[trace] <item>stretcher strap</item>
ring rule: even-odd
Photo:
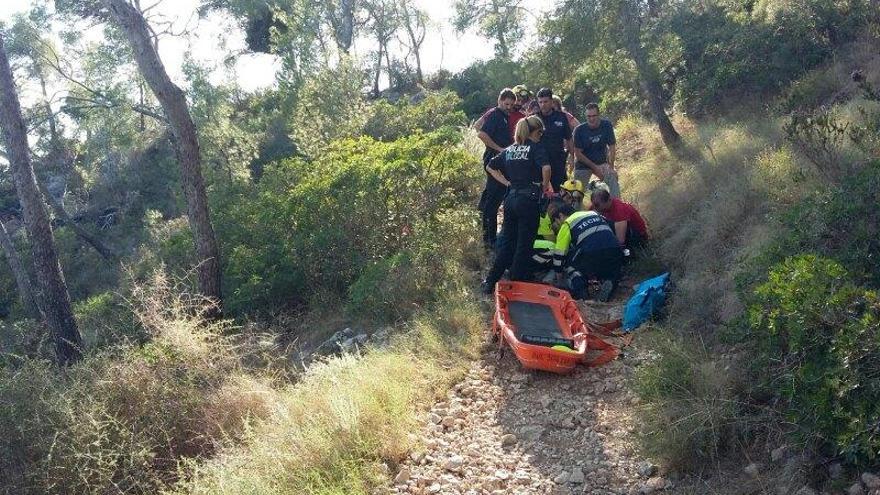
[[[587,335],[587,348],[593,350],[600,350],[604,351],[594,358],[592,359],[585,359],[581,362],[588,367],[596,367],[607,363],[617,358],[620,352],[619,348],[605,341],[598,337],[591,335]]]
[[[614,330],[621,328],[622,325],[621,320],[617,319],[609,322],[596,323],[585,321],[585,323],[591,331],[597,333],[608,336],[615,336]]]

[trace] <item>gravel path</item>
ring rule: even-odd
[[[638,457],[633,438],[633,410],[638,401],[626,386],[640,358],[637,344],[626,349],[622,358],[598,368],[579,367],[572,375],[564,376],[523,370],[509,349],[501,360],[494,349],[487,350],[462,381],[449,391],[445,400],[435,405],[425,417],[422,446],[399,465],[387,492],[395,494],[491,495],[512,494],[632,494],[657,492],[670,487],[666,480],[655,476],[656,467]],[[595,322],[618,318],[629,291],[624,288],[614,302],[582,304],[582,315]]]

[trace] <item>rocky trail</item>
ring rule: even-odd
[[[633,411],[638,400],[627,385],[635,367],[643,358],[636,344],[626,348],[622,358],[597,368],[580,367],[570,376],[524,370],[509,350],[499,359],[495,346],[489,347],[463,380],[426,414],[421,446],[400,464],[386,493],[460,495],[495,494],[627,494],[652,493],[672,488],[671,483],[657,474],[657,467],[638,455],[632,434],[634,425]],[[631,287],[624,284],[611,303],[581,303],[582,314],[595,323],[619,318]]]

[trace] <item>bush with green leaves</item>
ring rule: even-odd
[[[378,320],[397,320],[405,318],[454,291],[462,290],[461,282],[467,278],[462,275],[462,261],[472,253],[479,252],[479,245],[474,233],[478,231],[478,218],[474,211],[444,211],[434,220],[414,224],[413,238],[406,248],[394,255],[369,264],[350,288],[348,308],[350,313]]]
[[[798,113],[792,114],[784,127],[787,138],[802,150],[804,154],[815,166],[822,173],[831,180],[836,180],[847,175],[849,162],[843,159],[843,146],[847,139],[849,132],[850,123],[841,120],[831,112],[826,110],[821,110],[812,114],[804,114]]]
[[[862,1],[835,2],[830,0],[805,0],[797,2],[760,2],[744,6],[713,3],[695,8],[691,5],[683,5],[668,20],[668,26],[680,39],[684,71],[677,78],[677,99],[687,111],[697,114],[709,112],[721,103],[734,104],[742,99],[753,99],[755,95],[776,94],[808,70],[829,59],[835,46],[854,38],[867,22],[866,10]]]
[[[494,59],[487,61],[474,63],[452,77],[448,83],[448,88],[456,92],[461,99],[461,108],[469,118],[475,118],[496,104],[499,92],[506,87],[511,87],[524,82],[528,72],[521,64],[510,60]],[[538,88],[532,88],[533,92]]]
[[[227,304],[233,312],[277,310],[284,306],[307,304],[315,289],[345,297],[355,281],[378,264],[389,265],[395,256],[419,255],[415,246],[432,236],[449,210],[460,210],[475,198],[480,168],[474,157],[460,147],[460,131],[447,128],[429,133],[420,133],[391,142],[380,142],[368,137],[335,141],[315,160],[291,159],[268,166],[261,181],[254,186],[237,186],[214,196],[216,225],[224,250]]]
[[[854,284],[843,266],[832,260],[812,255],[799,255],[785,260],[770,271],[768,280],[754,291],[749,306],[749,324],[761,350],[761,369],[755,370],[764,380],[763,385],[785,400],[785,411],[791,422],[797,426],[797,435],[810,445],[858,464],[876,463],[880,444],[880,299],[875,291],[865,289]]]
[[[362,91],[365,81],[366,74],[350,59],[343,59],[337,66],[325,68],[307,80],[299,94],[297,104],[291,117],[292,136],[298,148],[311,157],[318,157],[329,143],[336,139],[358,136],[362,131],[366,113],[366,103]]]
[[[403,98],[394,104],[385,99],[380,99],[369,105],[367,122],[364,126],[364,131],[366,135],[381,141],[392,141],[419,131],[428,132],[445,127],[459,127],[467,124],[467,116],[457,108],[461,105],[461,99],[453,92],[447,90],[438,92],[425,92],[422,101],[412,102],[408,98]]]
[[[880,162],[873,162],[857,173],[845,178],[840,185],[830,185],[818,194],[807,197],[779,215],[780,235],[764,249],[762,253],[750,262],[750,267],[742,271],[737,282],[741,293],[746,296],[764,279],[769,268],[794,254],[810,252],[832,259],[845,267],[855,283],[874,289],[880,288],[880,269],[877,262],[880,257],[880,210],[876,207],[880,196]]]
[[[580,82],[588,88],[593,93],[604,114],[615,116],[621,116],[629,112],[637,113],[645,109],[644,100],[638,82],[638,75],[634,64],[622,51],[609,49],[605,46],[599,46],[593,51],[591,56],[577,69],[576,76]]]

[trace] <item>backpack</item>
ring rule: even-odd
[[[635,329],[649,319],[658,314],[665,304],[668,290],[669,290],[669,273],[665,273],[661,275],[644,281],[637,285],[632,296],[628,301],[625,308],[622,325],[623,332],[629,332]]]

